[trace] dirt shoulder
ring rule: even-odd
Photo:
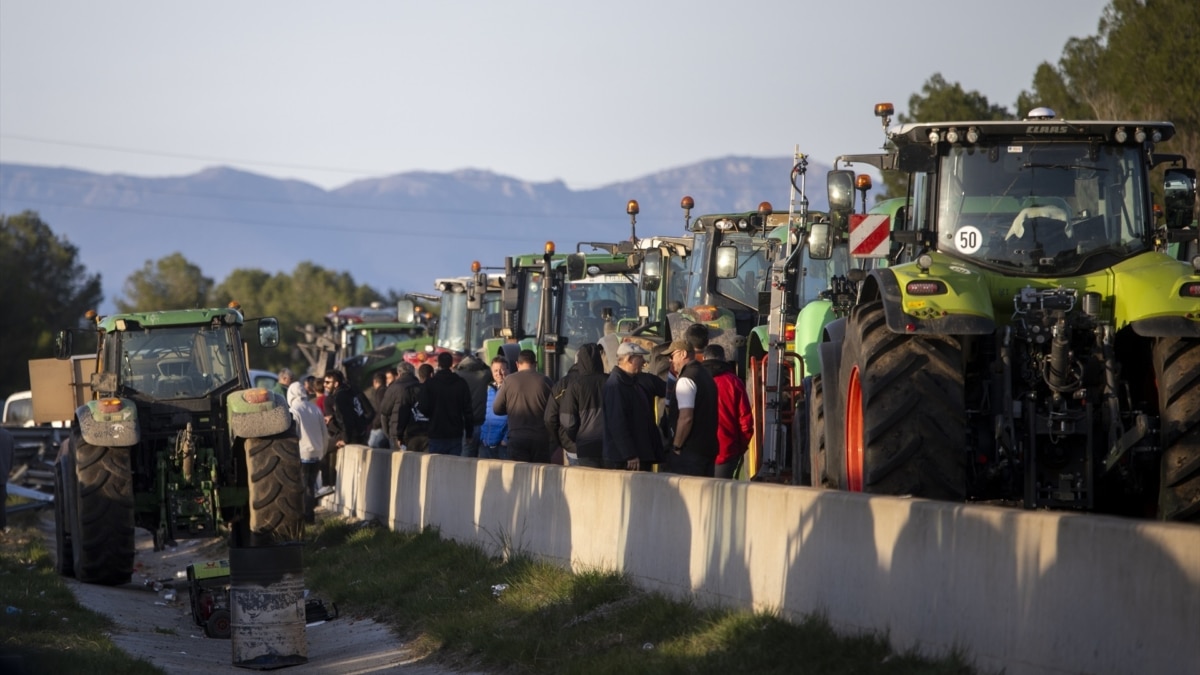
[[[222,540],[191,540],[155,553],[149,532],[138,530],[136,540],[135,571],[132,583],[115,587],[82,584],[72,579],[65,579],[81,605],[110,617],[119,626],[110,637],[118,647],[133,656],[150,662],[172,675],[187,674],[246,673],[246,669],[233,666],[232,640],[207,638],[202,627],[195,624],[192,618],[186,579],[181,576],[189,564],[228,558],[228,550]],[[387,627],[371,620],[343,614],[336,619],[307,626],[305,630],[308,663],[286,668],[283,673],[402,673],[406,675],[445,675],[451,671],[416,662],[404,643]],[[41,520],[41,528],[52,552],[54,533],[53,514],[47,509]],[[146,583],[162,580],[163,590],[157,592]],[[163,597],[173,588],[176,594],[173,601]]]

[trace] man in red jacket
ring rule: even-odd
[[[719,344],[709,344],[704,349],[704,359],[701,364],[710,371],[717,388],[718,410],[718,423],[717,427],[718,447],[714,476],[718,478],[733,478],[748,448],[753,435],[753,420],[749,398],[744,383],[737,376],[732,364],[726,360],[724,350]]]

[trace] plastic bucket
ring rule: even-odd
[[[230,549],[230,594],[232,657],[234,666],[263,670],[307,663],[302,544],[276,546]]]

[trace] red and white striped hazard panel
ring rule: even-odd
[[[885,215],[851,214],[849,218],[849,240],[851,256],[865,258],[884,258],[889,254],[890,246],[889,238],[890,222],[889,216]]]

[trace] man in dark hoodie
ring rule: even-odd
[[[559,438],[565,452],[575,455],[579,466],[598,468],[603,468],[604,421],[603,412],[604,387],[608,378],[603,371],[603,361],[599,346],[593,342],[581,346],[576,355],[575,372],[567,381],[561,397],[558,401]]]
[[[466,355],[459,362],[455,369],[456,373],[466,381],[471,391],[473,418],[473,433],[464,438],[462,456],[467,457],[479,457],[480,431],[486,419],[486,407],[488,396],[488,386],[492,381],[491,369],[474,355]]]
[[[662,379],[642,372],[649,351],[634,342],[622,342],[617,351],[617,364],[610,372],[603,390],[603,455],[605,468],[620,470],[647,471],[664,456],[662,442],[654,421],[654,398],[665,396],[666,388]]]

